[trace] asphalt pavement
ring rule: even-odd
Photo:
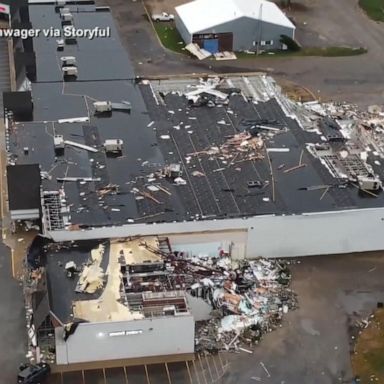
[[[225,384],[258,382],[276,384],[320,384],[351,383],[353,376],[350,358],[350,354],[353,348],[353,326],[357,320],[368,317],[376,308],[378,302],[382,302],[384,297],[384,282],[382,278],[384,271],[384,252],[377,252],[349,255],[336,255],[300,258],[300,264],[291,265],[293,276],[292,288],[298,294],[299,308],[286,316],[281,328],[266,335],[255,349],[253,354],[229,355],[231,366],[221,383]]]
[[[11,258],[9,249],[0,243],[0,340],[1,344],[0,355],[0,384],[6,384],[15,382],[19,364],[25,361],[26,347],[26,337],[24,301],[23,302],[22,288],[19,282],[12,278],[12,273]]]

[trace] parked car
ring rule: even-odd
[[[17,378],[17,384],[39,384],[43,382],[50,372],[50,366],[45,363],[39,363],[34,365],[32,364],[24,364],[20,366],[19,371]]]
[[[165,12],[161,12],[163,13],[156,14],[152,14],[152,20],[157,22],[164,21],[172,21],[174,20],[174,16],[173,14],[169,14]]]

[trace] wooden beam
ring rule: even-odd
[[[288,173],[295,170],[306,167],[306,165],[307,164],[303,163],[298,165],[284,170],[283,173]]]

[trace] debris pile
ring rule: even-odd
[[[114,194],[118,193],[119,189],[119,185],[110,183],[104,187],[98,190],[97,191],[98,196],[103,197],[106,195],[110,194]]]
[[[217,78],[200,79],[199,83],[190,86],[187,92],[181,92],[188,101],[189,106],[193,107],[197,107],[206,106],[211,107],[227,105],[229,104],[229,96],[235,94],[240,94],[240,89],[233,87],[229,87],[223,79]],[[173,111],[169,111],[170,113]]]
[[[99,289],[103,287],[104,283],[104,274],[102,269],[100,266],[103,255],[105,249],[103,245],[99,245],[99,247],[91,251],[91,260],[88,264],[84,266],[80,274],[78,282],[76,286],[76,292],[81,293],[95,293]]]
[[[221,160],[222,164],[229,166],[246,161],[257,160],[264,159],[263,150],[264,143],[262,139],[258,137],[253,137],[247,132],[243,132],[229,137],[223,145],[210,147],[206,150],[189,153],[186,160],[188,165],[191,157],[197,157],[206,156],[210,159],[216,159]],[[221,168],[215,171],[222,170]],[[201,176],[200,174],[196,176]]]
[[[375,198],[382,188],[381,171],[380,172],[381,161],[384,156],[384,117],[379,106],[370,106],[367,111],[359,111],[357,106],[344,103],[325,103],[312,102],[304,104],[305,109],[311,114],[311,121],[317,121],[317,131],[323,143],[307,144],[308,151],[319,160],[334,178],[339,179]]]
[[[191,257],[184,266],[184,273],[193,277],[188,290],[192,296],[202,298],[212,305],[213,309],[211,320],[197,324],[196,347],[197,351],[239,350],[242,346],[251,346],[260,339],[263,333],[270,331],[280,324],[283,314],[296,307],[297,301],[295,295],[289,287],[291,276],[285,262],[260,258],[252,261],[236,261],[227,256],[222,256],[218,258],[200,257]]]

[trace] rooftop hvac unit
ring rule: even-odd
[[[65,44],[64,39],[58,39],[60,40],[56,40],[57,44],[57,50],[60,51],[64,50],[64,46]]]
[[[176,163],[172,163],[164,168],[164,173],[166,177],[171,178],[176,178],[182,175],[181,165]]]
[[[55,3],[55,12],[58,13],[60,12],[62,8],[66,5],[66,1],[64,0],[56,0]]]
[[[358,177],[358,180],[359,188],[363,190],[374,191],[376,191],[382,188],[382,184],[381,180],[377,177],[366,177],[360,176],[362,177]]]
[[[61,61],[63,66],[75,66],[76,64],[76,58],[73,56],[64,56],[66,57],[61,57]]]
[[[65,264],[65,268],[67,271],[70,270],[76,271],[77,267],[75,262],[74,261],[70,261]]]
[[[70,9],[66,7],[65,8],[61,8],[60,11],[61,16],[62,14],[66,14],[70,13]]]
[[[167,305],[169,306],[164,306],[163,309],[163,314],[166,316],[175,316],[176,312],[176,307],[173,305]]]
[[[104,142],[104,147],[106,152],[113,153],[117,153],[122,152],[123,144],[123,140],[119,139],[109,139]]]
[[[95,109],[95,113],[102,113],[111,112],[112,110],[112,103],[108,101],[97,101],[99,102],[94,102],[93,105]]]
[[[64,76],[68,76],[77,77],[78,73],[78,71],[77,67],[71,66],[73,67],[64,67],[62,68]]]
[[[67,273],[67,277],[71,278],[71,277],[75,276],[74,275],[77,271],[77,266],[75,262],[74,261],[70,261],[66,263],[65,268],[65,269]]]
[[[60,151],[64,150],[64,140],[63,135],[55,135],[54,138],[54,145],[55,151]]]
[[[67,22],[72,22],[73,18],[73,15],[70,13],[62,13],[61,15],[62,21]]]

